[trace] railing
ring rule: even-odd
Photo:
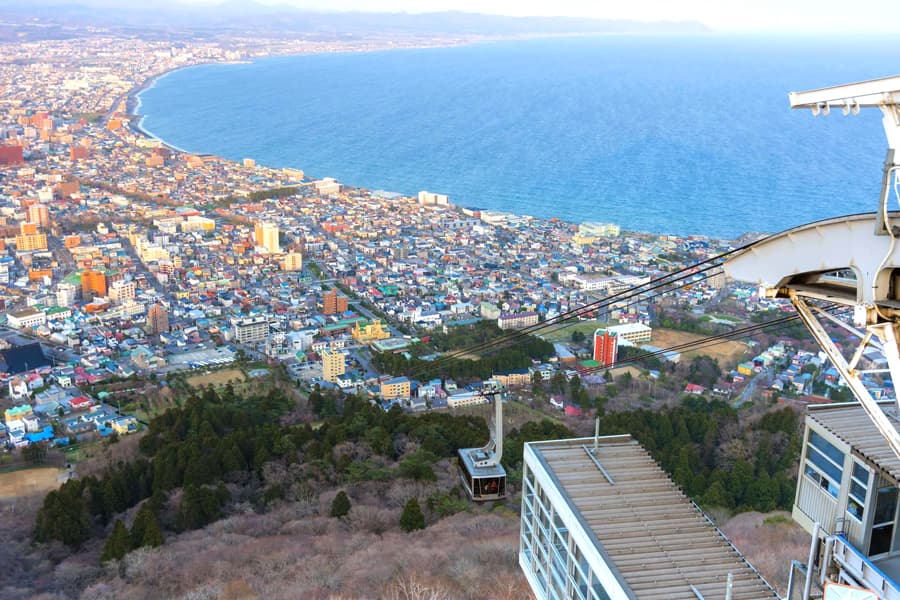
[[[888,576],[876,566],[874,562],[853,546],[843,535],[833,537],[832,557],[844,571],[855,579],[859,584],[876,592],[881,600],[900,600],[900,587]]]

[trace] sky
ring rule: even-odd
[[[864,33],[896,33],[900,21],[897,0],[640,0],[364,0],[254,0],[267,5],[288,5],[300,8],[333,11],[378,11],[419,13],[452,10],[516,16],[566,16],[623,19],[646,21],[671,20],[675,21],[688,20],[700,21],[714,30],[723,32]],[[218,0],[181,0],[193,4],[211,4]]]

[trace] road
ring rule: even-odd
[[[747,402],[751,401],[752,395],[758,385],[768,386],[772,383],[774,372],[772,368],[765,368],[759,373],[753,377],[740,395],[734,402],[734,406],[738,407]]]
[[[161,297],[167,299],[168,295],[166,288],[146,267],[144,263],[139,257],[135,249],[130,242],[125,236],[119,236],[122,246],[134,261],[137,272],[143,274],[148,284],[152,286]]]

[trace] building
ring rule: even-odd
[[[20,233],[16,235],[15,240],[17,251],[23,252],[34,251],[40,251],[48,249],[46,234],[39,231],[36,223],[24,222],[20,224]]]
[[[303,264],[302,254],[297,252],[291,252],[286,254],[282,261],[282,269],[285,271],[298,271],[302,270]]]
[[[352,333],[353,339],[361,343],[365,343],[387,339],[391,337],[390,333],[378,318],[370,322],[356,321]]]
[[[135,299],[136,295],[136,285],[134,281],[119,280],[112,283],[109,287],[108,292],[109,298],[112,302],[117,303]]]
[[[238,319],[233,319],[232,324],[234,331],[234,339],[239,343],[254,343],[264,341],[267,339],[269,331],[269,322],[267,316],[257,316]]]
[[[615,332],[618,336],[620,340],[624,340],[634,345],[650,341],[652,336],[652,328],[641,323],[626,323],[628,324],[616,325],[607,327],[607,331]]]
[[[179,224],[183,232],[201,231],[202,232],[211,232],[215,230],[215,220],[197,215],[189,215],[184,221]]]
[[[380,393],[383,399],[409,398],[411,394],[411,387],[410,380],[406,377],[396,377],[382,382],[380,388]]]
[[[670,480],[645,449],[628,435],[525,443],[521,513],[519,563],[536,598],[600,600],[725,598],[729,574],[733,577],[732,600],[775,600],[779,596],[691,500]]]
[[[16,145],[0,145],[0,165],[19,165],[24,164],[23,147]]]
[[[419,191],[417,197],[418,203],[424,205],[441,205],[445,206],[450,204],[447,195],[438,194],[425,191]]]
[[[151,335],[158,335],[169,331],[170,327],[167,308],[159,304],[154,304],[147,310],[147,323],[148,329]]]
[[[10,327],[17,329],[34,328],[46,324],[47,320],[46,313],[33,307],[29,307],[18,311],[7,313],[7,321]]]
[[[820,568],[816,579],[823,575],[825,580],[876,590],[879,599],[900,599],[900,521],[898,495],[900,491],[900,460],[859,403],[808,405],[800,461],[800,471],[792,514],[795,521],[811,534],[818,528],[816,565]],[[882,402],[879,408],[896,429],[900,424],[900,413],[895,402]]]
[[[56,297],[58,306],[63,306],[67,307],[72,305],[75,301],[77,297],[78,289],[74,284],[66,282],[60,282],[57,287]]]
[[[329,315],[340,314],[348,310],[348,298],[343,295],[338,295],[337,289],[333,288],[323,295],[323,315]]]
[[[597,329],[594,334],[593,347],[593,360],[597,362],[601,366],[608,366],[616,363],[619,337],[617,333],[608,329]]]
[[[82,297],[85,302],[89,301],[98,296],[107,296],[107,287],[106,274],[89,269],[85,269],[81,274]]]
[[[333,383],[337,382],[339,376],[345,374],[345,354],[335,350],[326,349],[321,352],[323,377],[324,380]]]
[[[279,229],[277,225],[265,222],[257,222],[254,229],[256,246],[265,248],[268,253],[273,254],[281,253],[279,242]]]
[[[49,208],[43,204],[35,204],[28,207],[28,221],[36,224],[41,228],[46,230],[50,227]]]
[[[598,238],[603,237],[612,237],[620,235],[620,226],[612,223],[584,222],[578,226],[578,232],[581,236]]]
[[[522,329],[539,324],[539,318],[537,312],[521,312],[519,313],[502,313],[499,317],[497,322],[499,329]]]

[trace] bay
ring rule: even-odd
[[[250,64],[202,65],[169,73],[140,95],[144,129],[178,148],[238,160],[248,156],[267,166],[300,168],[313,177],[335,176],[344,184],[411,194],[423,189],[449,194],[454,204],[573,221],[612,221],[629,230],[732,237],[748,231],[772,232],[830,216],[875,210],[886,144],[877,110],[846,118],[835,110],[828,118],[790,110],[786,93],[896,74],[900,69],[900,45],[878,37],[778,37],[709,35],[693,37],[607,36],[506,41],[457,47],[264,58]]]

